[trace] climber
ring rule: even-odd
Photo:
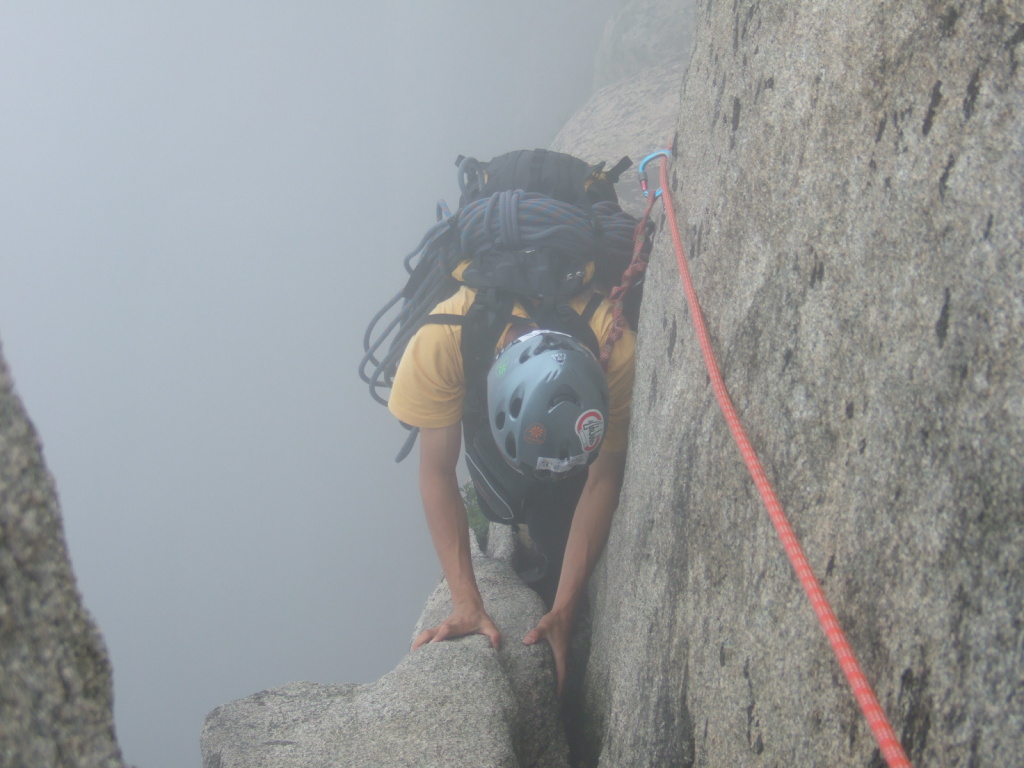
[[[486,610],[473,572],[467,515],[455,471],[463,448],[481,509],[490,520],[524,528],[533,547],[534,565],[521,575],[543,598],[549,610],[523,640],[527,645],[546,640],[553,651],[559,694],[563,687],[572,624],[590,573],[603,549],[622,486],[634,369],[634,334],[613,311],[609,288],[592,276],[603,273],[618,281],[629,259],[636,222],[615,204],[612,184],[629,160],[622,161],[610,173],[565,155],[538,150],[508,154],[486,163],[471,161],[476,187],[466,183],[457,225],[469,230],[472,221],[494,222],[502,231],[499,248],[460,249],[454,261],[470,256],[452,272],[452,259],[438,259],[459,282],[454,294],[427,308],[402,349],[393,375],[368,377],[372,393],[382,379],[390,385],[389,410],[405,425],[419,430],[419,485],[430,533],[452,595],[453,611],[443,622],[420,633],[412,647],[475,633],[484,634],[497,649],[501,636]],[[525,210],[534,204],[555,214],[560,232],[575,215],[581,244],[545,250],[543,237],[526,247],[509,249],[509,232],[524,229]],[[567,290],[547,290],[549,284],[567,275],[576,278]],[[616,266],[609,270],[600,250],[614,252]],[[367,343],[367,358],[384,368],[372,355],[378,346]],[[531,289],[516,284],[527,273]],[[488,281],[488,270],[500,275],[500,282]]]
[[[574,455],[561,451],[547,464],[550,478],[534,479],[519,502],[532,540],[542,556],[539,592],[548,599],[550,610],[523,640],[528,645],[547,639],[553,652],[559,692],[565,678],[565,656],[575,611],[579,606],[590,573],[603,548],[622,485],[626,462],[626,445],[633,380],[633,335],[630,331],[614,346],[606,380],[589,348],[568,336],[535,330],[510,340],[524,328],[511,324],[504,337],[509,343],[488,374],[488,409],[513,412],[511,399],[520,395],[516,458],[519,472],[543,459],[540,443],[574,445]],[[475,633],[486,635],[497,649],[501,636],[486,611],[475,580],[470,556],[469,527],[456,473],[462,441],[462,404],[466,390],[459,359],[459,327],[426,324],[412,339],[399,364],[389,400],[390,412],[403,422],[420,428],[420,490],[433,544],[452,593],[454,611],[444,622],[421,633],[412,647]],[[464,313],[474,299],[472,288],[462,288],[456,296],[438,306],[433,313]],[[610,326],[609,304],[605,299],[593,314],[591,326],[601,342]],[[486,437],[510,461],[505,438],[499,444],[490,433]],[[547,403],[561,395],[580,400],[561,402],[548,414]],[[480,498],[486,493],[480,480],[474,481]],[[591,451],[597,457],[586,467]]]

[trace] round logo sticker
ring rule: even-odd
[[[526,429],[524,437],[525,441],[532,444],[539,445],[544,444],[546,437],[546,429],[544,425],[539,423],[536,423],[531,425]]]
[[[580,439],[582,447],[585,452],[590,453],[598,447],[603,437],[604,429],[604,418],[598,410],[590,410],[583,413],[576,422],[576,432]]]

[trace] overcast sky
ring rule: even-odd
[[[0,4],[0,343],[56,478],[71,556],[84,598],[104,634],[113,661],[118,735],[127,762],[145,768],[198,768],[198,737],[205,713],[222,703],[293,680],[367,683],[391,669],[408,647],[412,627],[439,573],[419,506],[414,461],[392,463],[405,433],[370,398],[356,375],[363,330],[372,313],[402,286],[401,260],[431,224],[439,195],[457,205],[454,158],[459,153],[486,158],[516,148],[546,146],[564,121],[589,95],[593,55],[612,0],[387,2],[62,2],[7,0]]]

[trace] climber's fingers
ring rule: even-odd
[[[427,629],[420,633],[413,642],[411,650],[415,650],[427,643],[431,641],[438,631],[438,627]]]
[[[500,633],[494,625],[491,623],[489,628],[481,628],[480,633],[486,636],[489,640],[492,647],[496,650],[500,649],[501,639]]]
[[[488,616],[484,613],[484,619],[477,631],[481,634],[485,635],[490,640],[492,647],[496,650],[500,648],[501,637],[500,632]]]
[[[413,651],[427,643],[439,642],[472,634],[481,634],[487,637],[495,649],[499,648],[501,639],[500,632],[485,611],[481,609],[468,611],[456,610],[440,625],[425,630],[418,635],[412,646]]]
[[[562,614],[553,611],[545,615],[534,629],[525,636],[523,642],[528,645],[532,645],[541,640],[546,640],[551,648],[555,667],[557,691],[559,699],[561,699],[566,675],[566,664],[568,644],[570,636],[570,627]]]

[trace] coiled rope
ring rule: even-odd
[[[623,211],[614,202],[597,202],[588,211],[543,195],[516,190],[499,192],[488,198],[470,203],[458,215],[460,261],[492,251],[524,250],[540,245],[555,250],[589,255],[595,259],[620,256],[631,252],[636,219]]]
[[[865,718],[868,723],[889,768],[912,768],[909,761],[874,693],[790,525],[783,509],[742,426],[720,373],[690,274],[670,192],[668,176],[668,161],[666,156],[660,167],[661,186],[665,200],[665,211],[687,300],[700,346],[716,397],[736,443],[752,476],[792,566],[808,597]]]
[[[372,319],[364,334],[364,355],[359,366],[359,375],[369,386],[371,397],[385,406],[387,401],[382,393],[391,387],[398,363],[409,340],[436,305],[454,292],[458,286],[451,274],[463,261],[492,252],[522,250],[540,246],[570,253],[579,253],[595,260],[629,258],[638,221],[613,202],[597,202],[588,210],[538,194],[516,190],[499,192],[468,204],[453,216],[439,205],[437,222],[424,236],[417,247],[403,261],[410,278],[404,289],[393,297]]]

